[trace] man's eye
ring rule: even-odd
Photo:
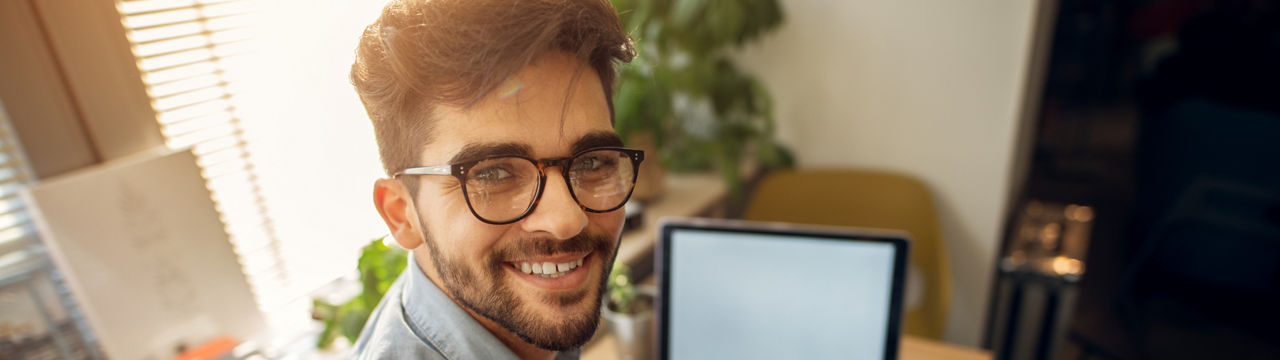
[[[573,165],[573,171],[593,171],[611,167],[617,163],[617,160],[609,156],[593,154],[578,159]]]
[[[593,170],[599,166],[599,160],[593,157],[589,157],[580,159],[576,162],[575,162],[573,170]]]
[[[500,181],[511,177],[512,175],[509,170],[501,166],[493,166],[480,169],[476,169],[472,171],[472,178],[479,181],[492,182]]]

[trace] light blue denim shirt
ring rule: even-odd
[[[446,359],[455,360],[478,359],[518,359],[510,349],[454,302],[427,278],[410,254],[408,264],[402,274],[390,288],[371,315],[354,347],[353,357],[357,359]],[[557,359],[578,359],[579,351],[557,353]]]

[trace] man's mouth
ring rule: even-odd
[[[557,261],[524,261],[508,262],[507,264],[511,266],[516,270],[525,274],[538,276],[544,278],[558,278],[570,273],[574,270],[583,265],[585,257],[590,254],[584,254],[566,259],[554,259]]]

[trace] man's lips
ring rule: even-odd
[[[587,270],[595,261],[594,253],[586,253],[584,254],[564,254],[546,257],[531,258],[527,260],[504,262],[505,268],[524,281],[536,287],[548,290],[562,290],[576,288],[585,283],[589,274]]]
[[[556,277],[561,276],[579,267],[584,263],[583,259],[591,253],[581,253],[577,254],[562,254],[551,256],[539,257],[516,261],[510,261],[506,263],[513,268],[525,274],[538,275],[542,275],[550,277]]]
[[[505,261],[508,263],[513,263],[518,264],[521,262],[550,262],[557,263],[575,261],[585,257],[591,253],[589,252],[579,252],[575,253],[565,253],[548,256],[541,256],[524,258]]]

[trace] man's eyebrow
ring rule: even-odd
[[[459,151],[449,160],[449,164],[456,164],[462,162],[476,160],[489,156],[500,155],[513,155],[532,156],[532,151],[529,145],[520,143],[479,143],[475,144],[469,144],[465,146]]]
[[[570,152],[575,154],[585,150],[602,147],[619,147],[623,146],[623,141],[616,133],[607,131],[600,131],[590,133],[578,139],[573,145]]]

